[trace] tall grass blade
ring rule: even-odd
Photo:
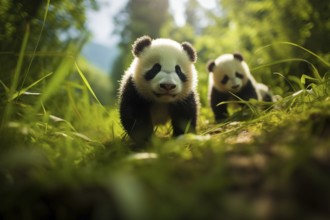
[[[21,49],[19,54],[18,61],[16,66],[14,75],[13,80],[11,84],[9,96],[11,97],[15,92],[17,89],[18,82],[22,67],[24,57],[26,48],[27,46],[28,40],[30,33],[30,28],[29,24],[27,24],[26,29],[22,43]]]
[[[305,62],[312,66],[314,76],[318,79],[322,79],[322,78],[319,73],[316,67],[310,62],[304,59],[300,58],[291,58],[287,59],[283,59],[268,63],[268,64],[261,65],[250,69],[253,71],[264,68],[266,67],[275,65],[283,63],[292,62]]]
[[[54,73],[50,73],[46,75],[41,78],[28,86],[24,88],[22,88],[18,91],[13,94],[12,97],[9,97],[9,101],[11,101],[17,98],[33,87],[35,86],[46,78],[53,74]]]
[[[290,86],[293,91],[296,91],[294,87],[290,81],[290,80],[287,79],[283,74],[276,72],[273,74],[278,75],[284,79]]]
[[[15,70],[12,82],[9,90],[8,97],[12,97],[15,92],[16,92],[18,84],[19,78],[21,71],[23,63],[24,56],[28,41],[30,33],[30,27],[27,23],[26,27],[26,31],[25,31],[23,40],[21,46],[20,52],[18,58],[17,64]],[[4,114],[2,118],[1,124],[1,128],[3,128],[3,127],[6,122],[10,120],[12,112],[13,104],[12,102],[8,102],[4,111]]]
[[[304,73],[301,77],[300,82],[301,80],[301,83],[305,85],[306,83],[306,79],[310,80],[314,82],[320,83],[320,80],[316,79],[305,74]]]
[[[291,42],[287,42],[283,41],[285,42],[277,42],[270,44],[267,45],[256,50],[256,53],[262,50],[272,46],[276,46],[279,44],[289,45],[295,47],[299,48],[300,49],[305,51],[315,57],[319,60],[324,64],[329,67],[330,67],[330,63],[328,62],[324,59],[315,53],[297,44]],[[299,61],[297,60],[303,61],[308,63],[312,66],[314,75],[317,79],[321,79],[322,78],[317,70],[314,65],[313,65],[309,62],[306,60],[297,58],[293,58],[293,60]]]
[[[24,75],[23,82],[22,80],[21,86],[19,90],[22,90],[25,82],[26,80],[31,67],[38,47],[41,39],[42,33],[43,32],[46,21],[47,16],[50,3],[50,0],[47,0],[47,3],[43,19],[43,23],[40,31],[36,45],[34,49],[33,54],[29,63],[29,65]]]
[[[0,80],[0,83],[4,89],[4,91],[8,94],[10,90],[3,82],[3,81]]]
[[[95,99],[98,103],[99,104],[102,106],[103,106],[98,99],[96,95],[93,90],[88,81],[82,72],[76,62],[75,64],[76,68],[81,78],[91,94],[92,94]]]
[[[321,57],[315,53],[297,44],[290,42],[278,42],[278,44],[284,44],[294,46],[299,48],[307,52],[312,55],[318,59],[327,66],[330,67],[330,63],[325,60]]]

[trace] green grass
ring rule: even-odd
[[[210,109],[203,105],[200,113],[198,135],[189,134],[178,138],[169,138],[171,130],[168,126],[157,129],[157,136],[139,152],[130,149],[132,143],[124,134],[119,122],[118,112],[116,108],[105,109],[95,98],[87,81],[78,65],[72,60],[65,60],[52,75],[42,78],[21,91],[29,91],[43,81],[44,87],[39,94],[25,93],[13,96],[13,91],[8,91],[8,98],[2,107],[2,111],[9,105],[13,111],[3,121],[0,138],[0,219],[7,219],[104,219],[265,219],[324,219],[329,216],[330,192],[330,137],[330,79],[326,77],[293,95],[287,95],[270,109],[249,108],[234,113],[226,123],[214,124]],[[67,80],[72,68],[76,68],[76,73],[80,80]]]
[[[304,75],[300,78],[280,75],[294,89],[296,84],[300,90],[288,94],[269,108],[261,108],[265,104],[253,101],[245,102],[249,107],[233,112],[226,122],[215,125],[210,108],[204,105],[200,110],[197,135],[189,134],[176,138],[170,138],[171,130],[169,125],[157,128],[156,136],[138,152],[132,149],[133,144],[124,133],[119,121],[118,110],[114,105],[110,108],[102,106],[74,56],[65,57],[55,70],[32,83],[18,88],[19,81],[27,79],[32,60],[25,75],[21,76],[24,51],[29,34],[28,30],[23,41],[12,83],[7,85],[0,81],[6,96],[1,102],[0,111],[2,118],[0,132],[0,219],[221,219],[325,219],[330,216],[329,206],[330,202],[330,78],[328,73],[322,77],[313,65],[315,77]],[[199,86],[201,94],[206,94],[207,87],[202,80]],[[205,104],[206,97],[200,97]],[[272,65],[285,61],[275,61]],[[330,66],[327,62],[321,59],[324,64]],[[312,83],[306,86],[306,80]],[[284,62],[299,60],[291,59]],[[76,49],[69,47],[68,51]]]

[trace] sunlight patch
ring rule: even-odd
[[[250,132],[246,130],[244,130],[241,132],[236,136],[231,137],[226,140],[226,142],[231,144],[244,143],[252,143],[253,141],[253,134]]]
[[[158,158],[158,154],[154,153],[142,152],[144,153],[138,153],[131,155],[126,159],[129,160],[139,160],[152,159],[156,159]]]

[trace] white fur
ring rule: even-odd
[[[261,92],[263,93],[261,94],[265,94],[269,93],[269,89],[268,86],[264,85],[266,84],[261,83],[257,83],[257,89]]]
[[[248,66],[244,60],[240,61],[234,58],[233,54],[225,54],[220,56],[214,61],[215,65],[212,71],[209,76],[209,92],[213,87],[219,91],[224,93],[231,92],[236,93],[240,91],[246,84],[249,79],[255,88],[256,88],[257,83],[251,74]],[[221,82],[226,74],[229,78],[226,84],[221,84]],[[236,76],[236,72],[244,75],[243,79],[241,79]],[[260,94],[258,94],[258,99],[260,98]],[[238,86],[237,88],[233,88],[234,86]]]
[[[130,67],[125,74],[124,79],[132,75],[137,91],[146,99],[157,102],[167,103],[179,100],[185,98],[192,91],[196,89],[197,83],[197,74],[194,65],[190,60],[187,53],[178,42],[168,39],[156,39],[152,41],[151,45],[143,49],[143,50],[139,56],[135,58]],[[159,63],[161,66],[161,70],[151,81],[146,81],[144,78],[145,73],[152,68],[155,63]],[[187,76],[187,81],[183,83],[175,72],[175,65],[179,65],[182,71]],[[169,92],[168,92],[159,87],[160,83],[168,83],[173,84],[177,87]],[[160,96],[154,95],[156,94],[163,94]]]
[[[180,79],[176,73],[175,72],[167,73],[163,71],[160,71],[150,82],[150,86],[153,92],[158,94],[162,96],[157,97],[159,101],[164,102],[170,102],[175,99],[176,96],[182,92],[182,89],[183,85]],[[175,88],[169,91],[167,91],[160,87],[160,84],[164,84],[171,84],[176,86]]]

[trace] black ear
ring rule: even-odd
[[[184,42],[181,44],[183,48],[187,53],[189,57],[189,58],[193,63],[196,62],[197,58],[197,55],[195,50],[190,43],[186,42]]]
[[[132,46],[132,52],[134,56],[138,57],[143,50],[147,47],[151,45],[152,39],[148,36],[143,36],[137,39],[136,40]]]
[[[235,53],[233,53],[234,58],[240,61],[241,63],[244,59],[243,56],[239,53],[237,52]]]
[[[207,68],[209,72],[213,72],[213,70],[215,66],[215,62],[212,60],[208,62],[207,67]]]

